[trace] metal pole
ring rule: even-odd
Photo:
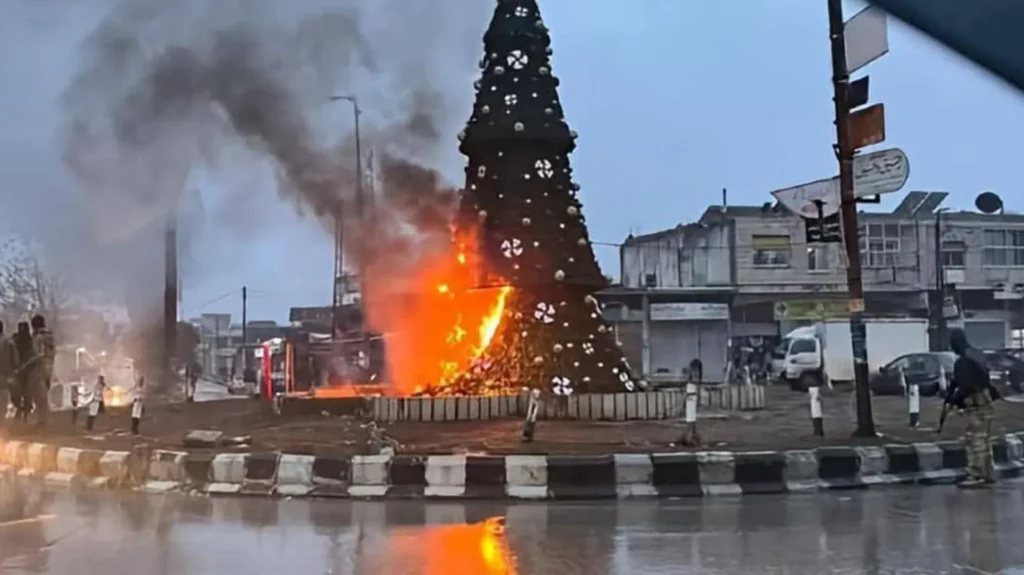
[[[241,348],[243,363],[243,381],[247,376],[249,366],[249,362],[247,350],[247,286],[243,286],[242,291],[242,337]]]
[[[849,81],[846,59],[842,0],[828,0],[829,27],[831,44],[836,134],[837,140],[835,148],[840,170],[841,215],[847,259],[847,276],[851,334],[857,405],[857,425],[854,435],[858,437],[877,437],[873,419],[870,390],[868,384],[869,374],[866,344],[866,328],[863,317],[864,305],[856,200],[854,193],[852,166],[854,152],[848,138],[848,122],[849,110],[847,96]]]
[[[172,213],[165,232],[165,280],[163,326],[163,355],[159,383],[169,386],[174,379],[174,361],[177,345],[178,298],[177,293],[178,286],[177,251],[177,215]]]
[[[361,219],[363,215],[363,171],[361,149],[360,119],[361,111],[356,97],[352,95],[332,96],[331,101],[345,100],[351,103],[353,107],[356,154],[356,169],[355,173],[356,183],[356,216]],[[344,273],[343,227],[340,214],[336,214],[336,234],[335,271],[332,307],[332,342],[337,330],[339,305],[338,280]]]
[[[936,331],[936,351],[944,351],[947,346],[947,328],[945,314],[945,288],[943,258],[941,244],[942,210],[937,210],[936,215],[934,234],[935,256],[936,313],[935,319]]]

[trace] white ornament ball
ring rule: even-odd
[[[579,213],[578,209],[574,206],[569,206],[567,209],[567,214],[571,216],[575,216]]]
[[[605,332],[607,328],[603,325],[602,325],[598,327],[598,331],[599,333],[603,333]]]
[[[544,361],[542,356],[535,356],[533,360],[534,364],[540,365]]]
[[[549,107],[545,109],[545,114],[548,115],[552,115],[554,112],[555,111],[551,108]]]
[[[565,279],[565,272],[562,270],[557,270],[554,275],[556,281],[561,281]]]
[[[522,313],[518,312],[514,316],[516,320],[521,320],[523,316],[522,317]]]
[[[542,76],[547,76],[550,72],[550,70],[546,67],[541,66],[543,67],[540,67],[539,72]]]
[[[528,226],[531,225],[532,221],[529,217],[526,217],[522,218],[522,223],[524,226]]]
[[[496,66],[494,70],[495,74],[499,75],[503,75],[505,72],[505,68],[502,66]]]
[[[478,213],[478,217],[480,220],[484,220],[488,217],[488,212],[485,210],[480,210]]]
[[[588,294],[584,299],[584,302],[590,305],[594,305],[595,306],[598,304],[598,300],[592,295]]]
[[[460,141],[464,141],[466,135],[465,131],[461,131],[458,135],[458,140]]]
[[[523,123],[517,121],[514,125],[514,129],[516,132],[520,132],[524,131],[525,127]]]
[[[563,350],[563,345],[559,344],[556,343],[553,347],[553,351],[556,353],[561,353]]]
[[[481,109],[482,113],[487,114],[491,113],[491,109],[489,105],[484,105]]]
[[[579,238],[577,244],[581,247],[586,247],[587,245],[587,240],[584,238]]]

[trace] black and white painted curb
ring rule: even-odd
[[[721,451],[581,456],[537,455],[431,455],[312,456],[275,453],[195,453],[137,448],[130,452],[65,448],[39,443],[8,441],[0,444],[0,475],[40,478],[51,484],[138,488],[150,492],[180,491],[216,495],[251,495],[295,497],[382,498],[587,499],[647,497],[685,497],[806,492],[824,490],[865,488],[879,485],[949,483],[963,476],[967,460],[962,442],[923,443],[857,447],[822,447],[811,450],[748,452]],[[1024,467],[1024,433],[999,436],[993,442],[994,461],[1002,477],[1018,477]]]

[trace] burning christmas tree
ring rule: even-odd
[[[607,285],[594,256],[568,158],[574,149],[576,136],[565,121],[550,63],[550,38],[535,0],[500,0],[484,39],[485,53],[472,116],[460,138],[460,151],[468,158],[465,189],[460,203],[456,237],[473,236],[482,289],[492,286],[510,286],[496,337],[463,378],[467,389],[475,385],[494,387],[511,384],[547,388],[559,395],[632,391],[637,387],[612,330],[602,317],[600,307],[593,294]]]

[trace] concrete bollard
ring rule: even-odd
[[[134,390],[131,411],[131,435],[139,435],[139,430],[144,409],[144,400],[145,380],[143,376],[139,376]]]
[[[82,391],[79,383],[70,383],[69,385],[71,389],[70,404],[72,425],[77,427],[80,398]]]
[[[679,442],[681,445],[693,447],[700,445],[701,441],[697,428],[698,386],[694,383],[687,383],[685,388],[684,411],[684,430]]]
[[[940,365],[940,371],[938,384],[940,390],[944,395],[947,390],[949,386],[948,376],[944,367]]]
[[[752,378],[749,366],[744,366],[743,371],[744,385],[748,386],[752,385]]]
[[[906,391],[908,402],[908,422],[910,427],[914,428],[918,427],[920,418],[920,391],[918,383],[908,383],[903,369],[899,371],[901,384]]]
[[[808,388],[808,394],[810,406],[810,412],[812,421],[813,433],[815,436],[824,437],[823,415],[822,405],[819,386],[813,386]]]
[[[94,428],[95,421],[99,414],[101,401],[97,400],[94,396],[88,404],[87,411],[86,430],[91,432]]]
[[[540,390],[534,388],[529,395],[529,401],[525,418],[524,425],[521,437],[521,442],[531,442],[533,441],[540,404]]]

